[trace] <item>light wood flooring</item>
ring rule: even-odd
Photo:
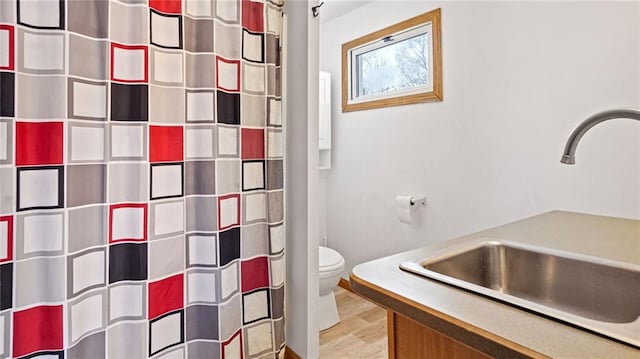
[[[386,311],[382,308],[345,289],[338,287],[335,292],[339,315],[341,320],[338,324],[320,333],[320,359],[387,359],[387,320]]]

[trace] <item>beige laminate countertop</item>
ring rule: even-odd
[[[497,357],[532,356],[562,358],[640,358],[640,349],[490,299],[403,271],[398,266],[402,262],[426,257],[430,253],[451,245],[457,245],[479,238],[498,239],[550,248],[640,265],[640,220],[625,219],[558,211],[554,211],[462,237],[364,263],[352,268],[351,283],[354,290],[390,309],[436,329],[464,343]]]

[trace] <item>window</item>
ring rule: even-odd
[[[442,101],[442,80],[440,42],[440,8],[391,26],[346,43],[342,47],[343,62],[342,71],[342,108],[344,112],[430,101]]]

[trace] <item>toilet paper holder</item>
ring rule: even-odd
[[[410,201],[411,206],[413,206],[417,204],[426,205],[426,196],[411,196]]]

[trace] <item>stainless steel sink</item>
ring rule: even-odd
[[[502,241],[481,240],[461,247],[450,248],[427,258],[401,263],[402,269],[543,314],[549,317],[570,323],[625,342],[640,347],[640,266],[628,263],[616,262],[604,259]]]

